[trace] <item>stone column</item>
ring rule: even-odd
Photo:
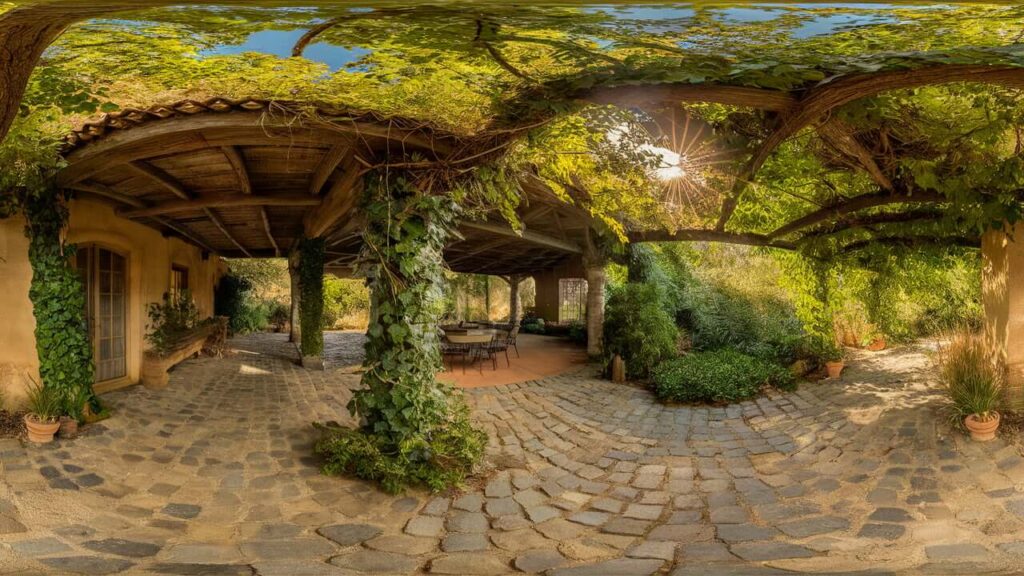
[[[586,323],[588,340],[587,345],[588,356],[595,357],[602,355],[603,345],[603,331],[606,275],[603,261],[588,259],[585,263],[585,268],[587,284],[587,300]]]
[[[1007,407],[1014,410],[1024,409],[1024,223],[1018,223],[1008,233],[1001,230],[989,230],[982,236],[982,297],[985,314],[985,335],[996,363],[1003,369],[1005,377]]]
[[[288,270],[290,281],[290,319],[289,342],[299,343],[301,340],[300,302],[301,298],[301,286],[299,272],[299,252],[296,250],[289,255],[288,262]]]
[[[323,307],[324,242],[323,238],[301,239],[299,246],[300,257],[299,266],[299,276],[302,295],[300,299],[300,343],[300,353],[304,367],[317,369],[323,369],[323,333],[322,329]]]
[[[511,325],[516,326],[520,325],[521,308],[520,285],[524,277],[519,274],[513,274],[507,277],[510,288],[509,311],[509,321]]]

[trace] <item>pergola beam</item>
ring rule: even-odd
[[[460,227],[476,230],[513,238],[517,238],[535,244],[544,246],[565,252],[576,254],[582,254],[582,248],[576,244],[562,240],[540,233],[529,230],[524,230],[519,233],[510,228],[490,223],[472,222],[467,221],[461,223]]]
[[[928,191],[923,191],[908,195],[904,195],[889,193],[861,195],[817,210],[784,225],[769,234],[768,238],[773,240],[808,227],[864,209],[894,204],[927,203],[937,203],[947,201],[946,197],[939,193]]]
[[[355,206],[362,188],[362,177],[366,170],[359,165],[357,155],[351,154],[341,163],[342,175],[334,181],[328,191],[323,197],[323,202],[319,209],[309,211],[304,220],[304,230],[307,238],[318,238],[332,229],[339,220],[350,213]]]
[[[781,117],[778,125],[764,140],[738,175],[734,185],[723,201],[716,229],[723,231],[734,212],[743,191],[770,156],[784,141],[817,122],[828,112],[853,101],[888,91],[959,82],[975,82],[1019,88],[1024,87],[1024,68],[1003,66],[946,64],[929,66],[913,69],[857,74],[838,78],[810,88],[792,109],[792,113]]]
[[[89,193],[116,201],[123,204],[137,208],[143,208],[148,205],[144,202],[131,196],[118,192],[103,184],[95,182],[80,182],[71,186],[70,189]]]
[[[322,200],[316,198],[311,198],[307,195],[283,194],[268,196],[233,194],[218,194],[205,196],[191,200],[181,200],[162,203],[143,208],[117,210],[119,215],[129,218],[138,218],[212,208],[223,208],[245,206],[319,206]]]

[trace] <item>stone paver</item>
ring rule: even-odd
[[[327,333],[328,370],[310,372],[294,364],[294,350],[281,335],[253,335],[231,341],[240,353],[185,361],[173,371],[168,389],[156,391],[135,387],[104,395],[115,416],[86,429],[80,438],[43,447],[0,441],[0,573],[337,575],[359,573],[406,574],[540,573],[555,574],[779,574],[778,570],[855,571],[876,560],[891,572],[993,570],[1019,564],[1024,551],[1017,524],[1024,515],[1024,458],[1001,440],[973,445],[936,415],[942,400],[920,349],[856,355],[841,380],[802,384],[797,392],[772,394],[731,406],[663,406],[641,387],[610,384],[586,370],[536,381],[466,391],[475,418],[490,436],[487,474],[458,493],[387,495],[362,480],[321,475],[311,448],[317,437],[312,420],[354,424],[345,406],[360,378],[347,367],[358,360],[361,335]]]

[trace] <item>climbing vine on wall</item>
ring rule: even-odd
[[[323,343],[322,322],[324,302],[323,297],[323,276],[325,249],[324,239],[320,238],[302,240],[299,247],[300,253],[300,266],[299,271],[301,291],[300,305],[301,333],[301,352],[303,356],[320,356],[323,352]]]
[[[43,386],[57,389],[65,400],[78,397],[81,389],[90,389],[94,378],[92,350],[85,313],[85,292],[79,275],[71,263],[76,248],[64,242],[64,233],[68,218],[67,197],[56,189],[24,194],[22,209],[27,221],[25,233],[30,242],[29,257],[33,272],[29,295],[36,321],[35,338]]]
[[[368,201],[364,209],[369,221],[364,234],[363,262],[372,269],[368,282],[372,301],[362,388],[356,391],[348,407],[352,414],[360,418],[363,426],[358,430],[336,429],[318,445],[318,451],[328,456],[327,473],[348,472],[380,482],[388,491],[399,491],[411,484],[424,484],[437,491],[462,481],[482,456],[487,436],[472,427],[464,400],[449,387],[435,380],[442,366],[436,327],[444,308],[443,292],[444,274],[442,251],[459,213],[458,205],[448,196],[421,194],[412,182],[393,175],[389,177],[372,177],[367,183]]]

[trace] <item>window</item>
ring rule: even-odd
[[[189,289],[189,273],[187,268],[179,265],[172,265],[171,275],[170,294],[172,301],[177,301],[183,292]]]
[[[126,376],[126,301],[127,259],[122,255],[97,246],[81,246],[76,253],[76,263],[82,278],[86,296],[86,310],[90,339],[93,345],[96,383]]]
[[[587,283],[585,279],[577,278],[559,279],[559,292],[558,296],[559,302],[558,323],[563,324],[573,322],[584,322],[586,314],[586,307]]]

